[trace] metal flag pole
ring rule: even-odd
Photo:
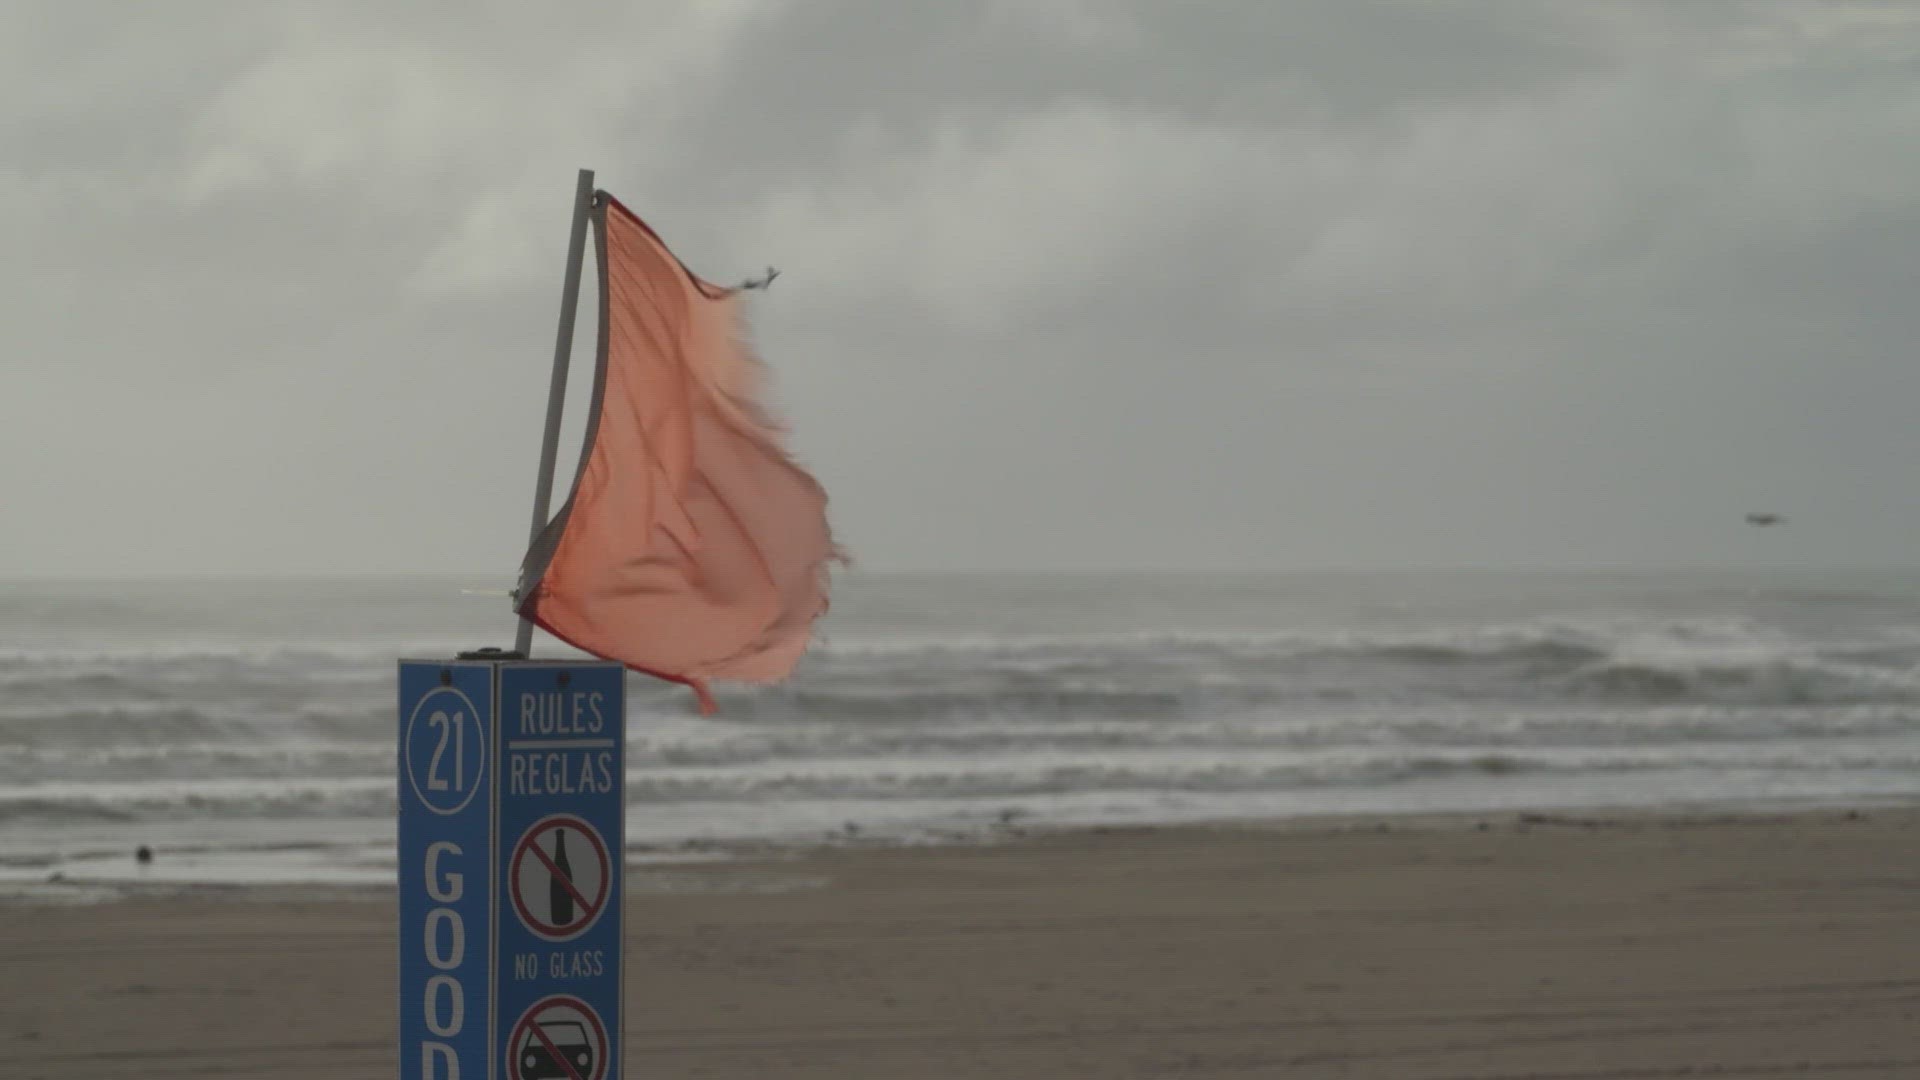
[[[530,545],[538,539],[548,519],[555,461],[571,351],[588,218],[594,191],[594,172],[589,169],[581,169],[578,175],[549,395],[529,539]],[[520,618],[514,650],[522,656],[530,656],[533,627],[531,620]]]

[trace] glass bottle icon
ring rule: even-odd
[[[550,923],[556,927],[565,927],[574,921],[574,898],[571,888],[573,877],[566,849],[564,828],[556,828],[555,832],[553,861],[556,872],[549,883]]]

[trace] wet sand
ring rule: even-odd
[[[1353,822],[1264,828],[1105,830],[938,849],[826,849],[797,856],[635,873],[629,915],[627,1059],[630,1077],[877,1078],[1349,1077],[1448,1080],[1647,1080],[1670,1077],[1920,1077],[1920,811],[1878,809],[1748,817],[1658,815]],[[394,912],[390,895],[204,891],[91,905],[11,904],[0,927],[0,1045],[15,1077],[387,1077],[395,1074]]]

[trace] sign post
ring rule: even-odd
[[[619,1080],[624,824],[624,670],[618,663],[463,658],[456,660],[401,660],[399,676],[400,1077],[404,1080]]]

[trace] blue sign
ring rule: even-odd
[[[485,661],[401,661],[399,683],[400,1077],[404,1080],[615,1080],[619,1077],[624,819],[624,672],[618,664]]]
[[[456,662],[402,662],[399,675],[399,814],[398,843],[400,936],[400,1076],[405,1080],[447,1080],[487,1078],[493,952],[489,949],[493,860],[492,746],[495,672],[493,663]]]
[[[619,1075],[624,817],[623,671],[619,666],[515,663],[501,667],[500,786],[497,843],[499,926],[500,1057],[510,1080],[616,1080]]]

